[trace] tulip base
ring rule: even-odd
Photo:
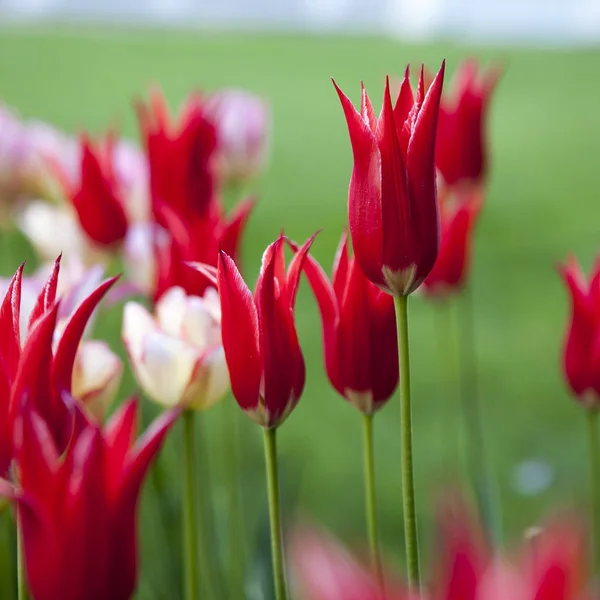
[[[268,497],[271,539],[272,563],[275,593],[276,600],[287,600],[288,596],[285,572],[285,567],[279,496],[279,486],[276,437],[276,428],[270,429],[264,428],[264,441]]]
[[[408,322],[408,297],[404,296],[394,297],[398,338],[399,358],[401,422],[401,465],[405,544],[408,580],[411,587],[418,590],[420,585],[420,577],[419,556],[416,509],[413,463],[412,422]]]

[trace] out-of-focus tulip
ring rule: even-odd
[[[102,247],[111,247],[118,243],[123,241],[127,232],[128,221],[124,206],[124,200],[121,196],[117,180],[114,173],[112,159],[113,145],[112,140],[107,141],[104,148],[94,148],[89,139],[83,137],[81,141],[81,150],[80,173],[79,181],[73,186],[68,180],[63,179],[66,194],[70,200],[77,214],[81,227],[92,243]]]
[[[423,289],[428,296],[442,298],[461,290],[466,282],[469,271],[474,229],[482,204],[481,190],[476,188],[471,190],[460,193],[456,199],[448,198],[440,203],[441,213],[441,240],[439,253],[435,265],[423,283]]]
[[[247,199],[239,204],[230,215],[226,215],[217,193],[216,154],[217,141],[215,128],[208,116],[205,104],[199,96],[190,97],[182,110],[177,123],[172,123],[162,96],[155,90],[151,97],[150,106],[138,105],[138,111],[142,135],[145,140],[150,173],[150,192],[153,217],[157,225],[147,229],[157,238],[152,242],[155,279],[152,292],[155,300],[171,287],[180,286],[191,295],[202,295],[208,284],[206,278],[186,267],[185,262],[199,262],[216,266],[219,247],[236,259],[242,233],[254,204],[254,199]]]
[[[439,104],[442,91],[444,69],[443,65],[428,90],[425,89],[422,69],[415,97],[411,88],[407,69],[396,103],[393,107],[387,79],[381,115],[377,119],[368,96],[363,88],[360,112],[356,110],[349,99],[336,86],[346,118],[354,157],[354,165],[349,190],[348,209],[350,229],[356,259],[364,272],[371,281],[392,295],[405,296],[417,289],[434,266],[439,247],[439,215],[436,194],[435,148]]]
[[[587,282],[575,258],[569,258],[565,264],[560,266],[560,272],[569,291],[571,299],[571,316],[564,347],[564,372],[570,388],[579,401],[587,407],[595,407],[600,405],[600,259],[598,259]]]
[[[167,291],[157,303],[154,317],[139,303],[130,302],[124,307],[122,334],[138,383],[151,399],[165,406],[178,406],[199,410],[207,409],[223,397],[229,386],[229,378],[221,338],[221,317],[219,305],[214,288],[207,289],[203,297],[187,296],[183,289],[176,287]]]
[[[385,595],[381,590],[374,577],[336,540],[323,532],[313,528],[298,528],[290,535],[290,567],[295,596],[302,600],[408,600],[408,594],[400,585],[387,582]]]
[[[177,123],[172,123],[164,98],[158,89],[152,89],[149,106],[139,102],[137,106],[141,133],[145,142],[150,172],[150,187],[152,206],[154,217],[161,225],[165,225],[162,205],[166,205],[183,219],[188,219],[194,216],[202,216],[210,209],[216,189],[215,174],[215,154],[217,142],[215,127],[207,116],[204,102],[198,94],[190,96],[180,112]]]
[[[391,395],[398,384],[398,356],[395,311],[392,297],[378,288],[365,277],[354,258],[348,255],[347,236],[343,235],[333,267],[332,282],[327,276],[316,260],[307,255],[304,270],[319,305],[322,320],[326,370],[331,383],[338,392],[363,413],[370,414],[382,406]]]
[[[475,60],[467,60],[461,64],[455,77],[453,95],[442,99],[440,107],[436,153],[436,163],[446,185],[453,186],[460,184],[479,184],[485,179],[487,172],[488,143],[486,136],[486,124],[489,102],[501,72],[500,68],[493,68],[483,71]]]
[[[75,358],[72,380],[72,397],[81,402],[97,422],[103,422],[106,413],[117,394],[119,387],[123,370],[123,365],[121,360],[110,348],[106,342],[93,340],[83,340],[80,345]]]
[[[13,498],[17,501],[25,561],[27,583],[35,600],[81,600],[92,598],[99,600],[129,600],[136,589],[138,568],[137,533],[137,507],[139,494],[147,471],[179,411],[171,411],[160,417],[134,445],[137,407],[135,401],[129,401],[119,411],[104,430],[81,414],[79,418],[82,423],[64,452],[54,444],[46,423],[35,411],[26,411],[21,420],[21,439],[18,453],[20,480],[16,490],[3,481],[0,492]]]
[[[122,195],[126,214],[130,223],[146,222],[150,217],[149,169],[145,154],[140,148],[129,140],[120,139],[114,143],[112,151],[112,167]]]
[[[386,574],[386,594],[382,594],[370,574],[334,540],[315,529],[301,528],[292,533],[290,547],[290,567],[299,600],[409,600],[560,600],[589,600],[598,596],[588,594],[584,539],[578,524],[570,521],[553,522],[534,539],[530,541],[514,562],[495,554],[482,541],[480,532],[468,521],[454,515],[453,521],[443,524],[439,543],[433,549],[434,578],[431,585],[419,595],[412,596],[388,574]]]
[[[284,236],[280,237],[266,249],[256,287],[254,297],[242,277],[232,258],[221,249],[216,273],[222,317],[222,331],[223,345],[231,380],[232,392],[239,405],[253,421],[268,429],[276,428],[287,418],[299,400],[305,384],[305,366],[295,326],[294,309],[296,294],[303,266],[314,237],[310,238],[295,254],[285,273]],[[209,277],[215,277],[213,270],[199,264],[199,269]]]
[[[59,260],[55,266],[29,312],[24,335],[21,330],[24,322],[21,315],[22,281],[22,266],[16,273],[9,285],[0,309],[0,361],[4,367],[0,371],[0,474],[5,474],[10,465],[14,451],[14,429],[16,420],[24,409],[33,409],[44,418],[52,432],[56,443],[63,451],[73,431],[73,420],[70,407],[65,404],[63,396],[72,392],[73,369],[80,343],[89,320],[98,303],[114,283],[114,278],[100,283],[75,306],[57,332],[57,323],[60,306],[56,301],[59,273]]]
[[[269,107],[263,99],[244,90],[225,89],[210,96],[207,101],[207,111],[216,127],[218,166],[219,175],[226,181],[244,181],[260,173],[264,168],[268,160],[271,122]]]

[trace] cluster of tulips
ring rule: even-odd
[[[20,600],[126,600],[135,594],[138,570],[137,524],[138,498],[146,474],[174,422],[183,421],[182,532],[185,543],[183,588],[186,600],[218,600],[204,557],[211,552],[201,535],[202,497],[196,493],[195,418],[231,391],[240,408],[264,431],[274,596],[307,600],[390,600],[425,598],[433,600],[576,600],[595,597],[586,572],[586,538],[570,519],[529,533],[525,551],[517,561],[502,560],[490,541],[498,525],[486,460],[482,419],[476,389],[464,385],[462,401],[476,517],[454,502],[442,507],[431,583],[422,582],[413,474],[408,297],[419,289],[438,306],[460,296],[466,315],[461,345],[469,344],[471,310],[467,283],[473,230],[485,200],[488,176],[486,125],[488,105],[501,71],[468,61],[459,67],[452,93],[443,94],[445,64],[433,78],[422,67],[415,90],[407,68],[394,101],[387,80],[379,117],[363,87],[359,108],[335,85],[349,132],[354,161],[348,195],[348,233],[343,233],[330,276],[309,253],[317,233],[300,245],[282,234],[266,248],[253,293],[242,275],[239,260],[240,240],[256,198],[244,198],[228,215],[222,202],[225,190],[241,190],[262,171],[268,162],[270,119],[268,105],[258,97],[236,90],[191,95],[175,118],[170,114],[160,90],[152,89],[149,101],[136,102],[143,149],[109,131],[102,139],[72,138],[44,123],[24,122],[7,108],[0,109],[0,185],[4,224],[15,223],[36,250],[42,266],[27,277],[21,265],[9,282],[0,310],[0,493],[13,504],[18,543],[18,591]],[[364,421],[365,509],[370,561],[365,567],[329,536],[311,527],[285,527],[281,520],[276,435],[301,398],[306,371],[295,325],[294,308],[299,282],[304,275],[313,292],[321,314],[325,370],[333,388],[356,409]],[[573,314],[565,348],[565,377],[589,415],[592,464],[592,541],[598,542],[600,467],[596,417],[600,394],[600,267],[587,284],[573,259],[560,269],[573,298]],[[406,577],[393,576],[379,552],[372,419],[400,387],[402,496],[397,512],[404,517]],[[147,397],[164,407],[164,411],[136,442],[137,399],[125,400],[105,423],[124,368],[106,342],[89,338],[95,308],[105,296],[108,304],[125,299],[121,335],[138,385]],[[244,598],[243,584],[230,582],[225,598]],[[101,278],[116,260],[123,267],[124,277]],[[473,348],[464,355],[475,370]]]

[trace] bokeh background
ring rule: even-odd
[[[255,279],[263,249],[282,229],[299,242],[321,228],[313,253],[328,271],[346,218],[346,195],[352,161],[345,123],[330,77],[356,100],[362,79],[378,105],[385,74],[401,75],[407,63],[426,63],[433,71],[446,58],[450,75],[465,56],[501,63],[505,69],[490,110],[491,177],[485,207],[477,230],[473,263],[472,288],[478,364],[478,387],[484,411],[486,440],[508,544],[548,514],[565,507],[580,509],[586,502],[587,452],[584,417],[566,391],[560,372],[560,348],[568,312],[567,295],[556,272],[556,263],[573,252],[587,269],[600,246],[600,49],[600,8],[597,1],[511,2],[499,3],[450,0],[379,2],[344,1],[292,3],[254,2],[56,2],[4,0],[0,2],[0,98],[27,118],[42,118],[69,132],[100,133],[116,123],[124,136],[139,139],[131,102],[158,82],[173,108],[193,89],[244,87],[269,99],[273,113],[272,159],[267,174],[254,184],[260,198],[243,243],[243,264],[248,280]],[[319,315],[307,285],[302,285],[296,319],[307,363],[307,386],[301,402],[279,433],[287,514],[309,516],[324,524],[353,547],[362,548],[364,537],[360,415],[331,390],[323,370]],[[435,305],[416,295],[410,302],[416,469],[420,524],[425,540],[433,541],[433,516],[436,500],[465,480],[461,463],[462,441],[454,347],[440,342]],[[254,558],[253,581],[259,582],[264,565],[265,501],[260,431],[229,399],[203,416],[197,437],[207,448],[215,509],[213,558],[218,569],[232,440],[238,435],[242,450],[242,475],[248,543],[239,549]],[[140,599],[179,598],[180,542],[178,536],[179,432],[175,430],[147,485],[140,530],[143,550]],[[385,550],[392,564],[401,568],[403,557],[399,459],[399,405],[394,397],[375,420],[379,511]],[[10,275],[25,258],[34,266],[34,254],[17,232],[1,231],[1,275]],[[103,311],[95,331],[124,356],[120,338],[120,305]],[[130,373],[123,382],[120,398],[135,390]],[[249,598],[266,598],[258,583],[249,587]],[[8,581],[9,541],[6,537],[3,582]],[[145,402],[145,422],[158,410]],[[1,598],[10,598],[10,586],[4,585]],[[423,556],[435,550],[428,542]]]

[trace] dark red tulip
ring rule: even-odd
[[[118,183],[112,168],[112,139],[107,139],[104,149],[94,148],[88,138],[84,136],[80,142],[81,157],[79,182],[74,186],[64,176],[62,179],[66,194],[70,199],[77,214],[82,228],[91,241],[99,246],[110,247],[120,242],[125,238],[128,227],[128,221]]]
[[[307,255],[304,270],[318,303],[322,321],[326,371],[332,385],[339,393],[363,413],[370,414],[379,408],[392,394],[398,383],[398,356],[394,305],[392,297],[370,282],[361,271],[354,257],[348,256],[347,237],[344,233],[334,262],[331,282],[316,260]]]
[[[137,537],[137,504],[140,491],[146,472],[179,412],[165,412],[134,445],[137,403],[133,400],[121,407],[104,430],[79,412],[81,426],[63,453],[55,444],[45,421],[39,414],[31,410],[25,411],[20,420],[22,433],[18,455],[20,479],[16,490],[3,482],[0,492],[13,497],[17,503],[23,543],[27,580],[32,596],[38,600],[126,600],[132,597],[136,587],[138,566]]]
[[[72,433],[73,427],[72,407],[65,403],[64,399],[71,391],[72,377],[76,354],[87,323],[97,305],[117,279],[113,278],[102,283],[73,310],[60,336],[56,331],[56,327],[59,304],[55,298],[60,264],[58,259],[49,278],[41,291],[30,317],[26,335],[22,336],[20,326],[22,266],[13,278],[0,308],[0,427],[2,434],[0,441],[0,476],[6,475],[14,454],[14,429],[16,421],[24,409],[34,410],[44,418],[57,446],[63,451]]]
[[[488,149],[486,125],[489,102],[501,72],[497,67],[483,71],[475,60],[466,60],[459,68],[455,77],[455,87],[451,96],[442,98],[439,115],[436,154],[436,164],[446,184],[452,186],[463,183],[480,183],[486,178]]]
[[[434,267],[423,283],[423,288],[426,294],[433,297],[443,298],[453,293],[460,291],[465,284],[468,276],[471,259],[471,248],[473,241],[474,228],[482,205],[481,189],[475,188],[461,193],[455,198],[450,198],[440,203],[441,215],[441,240],[439,253]]]
[[[284,239],[283,234],[265,250],[254,296],[244,281],[232,258],[224,251],[220,250],[216,273],[209,267],[199,264],[198,269],[217,283],[221,306],[221,326],[224,351],[230,375],[232,391],[239,405],[255,422],[269,429],[277,427],[284,421],[296,405],[304,388],[305,378],[305,366],[295,326],[294,309],[296,294],[303,266],[314,237],[310,238],[293,256],[286,273],[284,250]]]
[[[403,296],[417,289],[431,270],[436,260],[439,246],[439,217],[436,193],[435,146],[438,112],[444,76],[444,63],[428,90],[425,89],[423,69],[415,97],[412,90],[407,69],[394,107],[390,96],[389,80],[386,80],[382,111],[378,119],[363,86],[360,112],[355,109],[350,101],[336,86],[346,118],[354,156],[354,165],[349,190],[348,210],[350,229],[356,259],[364,272],[371,281],[392,295]]]
[[[600,258],[597,261],[587,281],[575,258],[570,258],[559,269],[571,296],[571,317],[564,347],[564,370],[567,381],[573,393],[585,406],[592,407],[600,405]]]

